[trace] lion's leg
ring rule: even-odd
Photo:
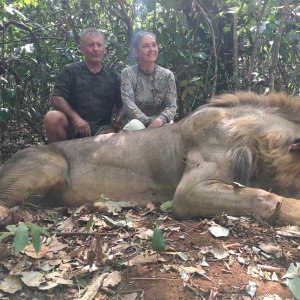
[[[55,152],[48,146],[40,147],[27,149],[19,152],[15,155],[2,166],[0,170],[0,206],[5,207],[12,207],[27,202],[31,202],[38,203],[43,200],[47,193],[57,190],[63,190],[68,182],[68,165],[64,157],[60,154]],[[5,209],[0,210],[3,216]]]
[[[182,218],[186,218],[204,216],[211,216],[224,213],[237,216],[248,215],[255,215],[267,220],[275,221],[280,224],[287,224],[300,225],[300,200],[284,198],[275,194],[260,189],[244,187],[240,187],[234,184],[228,184],[216,180],[201,178],[200,170],[195,169],[185,174],[182,179],[175,193],[173,204],[173,212],[175,217]]]

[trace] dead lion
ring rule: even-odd
[[[103,195],[113,201],[128,200],[144,205],[151,201],[156,203],[173,199],[173,215],[178,218],[188,218],[226,213],[234,216],[253,215],[282,224],[300,225],[300,171],[300,100],[281,93],[262,96],[251,93],[225,94],[213,99],[209,104],[201,107],[179,122],[156,129],[94,137],[57,143],[29,148],[18,152],[0,168],[0,191],[1,217],[5,219],[9,207],[20,205],[23,201],[38,202],[56,205],[81,205],[87,202],[94,202]]]

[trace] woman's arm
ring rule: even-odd
[[[171,122],[174,118],[176,113],[177,107],[177,92],[176,87],[175,78],[174,74],[170,71],[168,75],[168,79],[166,83],[165,90],[166,88],[165,101],[165,108],[160,114],[158,117],[162,119],[165,123],[167,123]]]
[[[134,87],[136,83],[137,79],[135,73],[127,69],[124,69],[121,73],[121,93],[123,105],[130,119],[137,119],[141,121],[145,126],[147,126],[151,120],[148,116],[143,113],[137,106],[135,102],[135,94]]]

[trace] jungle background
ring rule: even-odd
[[[209,0],[117,0],[113,1],[105,0],[20,0],[14,1],[0,0],[0,128],[1,162],[18,149],[38,141],[45,141],[43,130],[43,117],[50,107],[49,99],[56,76],[64,65],[81,59],[78,43],[81,30],[90,26],[97,27],[104,31],[107,41],[107,53],[104,62],[119,72],[128,65],[134,63],[131,53],[130,44],[133,33],[138,30],[147,29],[152,31],[156,34],[160,50],[159,58],[157,63],[172,70],[176,77],[178,92],[178,120],[216,94],[241,90],[251,90],[261,93],[272,91],[284,91],[290,94],[300,94],[300,8],[298,0],[259,0],[255,1]],[[13,146],[8,154],[5,145]],[[10,131],[17,128],[20,132]]]

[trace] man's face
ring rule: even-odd
[[[93,34],[89,34],[85,35],[82,41],[80,49],[85,58],[86,62],[94,64],[97,63],[102,62],[105,53],[106,47],[104,39],[101,35]]]

